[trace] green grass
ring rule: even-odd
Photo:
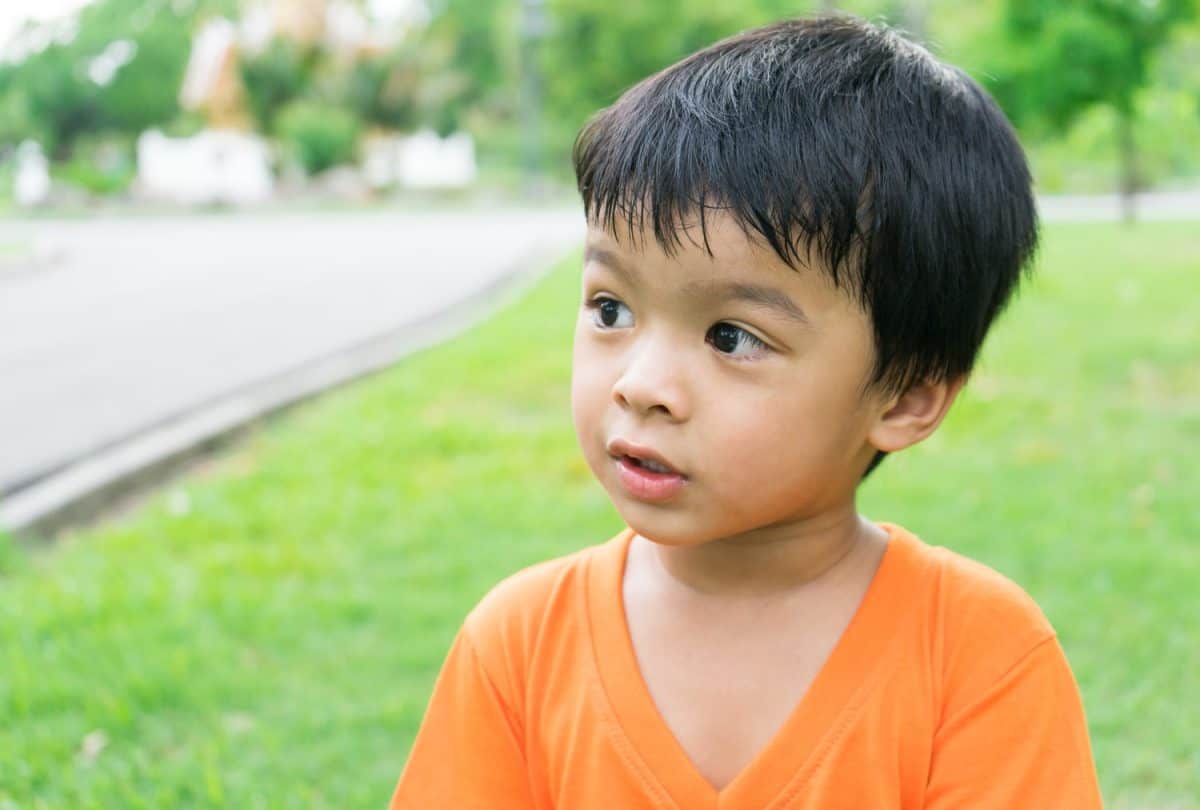
[[[382,807],[395,783],[450,638],[475,600],[508,571],[608,538],[621,525],[575,448],[568,407],[569,347],[576,293],[576,256],[518,303],[472,332],[371,378],[296,408],[208,467],[172,485],[120,520],[33,550],[0,540],[0,808]],[[1083,690],[1105,794],[1111,808],[1200,808],[1200,629],[1195,592],[1200,579],[1200,475],[1193,460],[1200,432],[1200,234],[1194,225],[1146,224],[1133,229],[1107,225],[1056,226],[1047,232],[1038,275],[1002,320],[986,348],[978,374],[941,432],[924,445],[887,460],[865,489],[862,509],[992,564],[1029,589],[1057,626]]]

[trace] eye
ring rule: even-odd
[[[604,328],[627,328],[633,326],[633,315],[630,309],[623,303],[615,299],[607,297],[598,297],[587,302],[587,306],[593,310],[593,319],[597,326]]]
[[[706,336],[706,342],[710,343],[717,351],[739,359],[751,359],[771,350],[765,342],[746,330],[728,323],[720,322],[710,328]]]

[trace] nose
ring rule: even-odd
[[[624,368],[612,388],[613,399],[620,406],[644,415],[659,413],[673,421],[684,421],[690,416],[690,398],[688,392],[686,355],[673,345],[668,334],[644,334],[629,350]]]

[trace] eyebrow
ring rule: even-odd
[[[812,327],[812,322],[799,306],[784,292],[775,288],[740,282],[707,282],[695,281],[684,285],[682,292],[693,297],[715,296],[728,300],[743,301],[773,310],[786,317],[807,327]],[[585,247],[585,263],[593,261],[603,264],[630,282],[634,281],[634,275],[613,252],[600,247],[590,245]]]
[[[612,251],[593,245],[585,245],[584,263],[597,262],[603,264],[630,282],[635,281],[632,273]]]

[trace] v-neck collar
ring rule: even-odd
[[[919,560],[917,538],[891,523],[877,523],[890,535],[885,553],[851,621],[810,686],[777,733],[733,781],[718,791],[700,774],[657,709],[638,666],[625,613],[623,594],[624,571],[634,530],[627,528],[609,541],[592,560],[588,577],[588,607],[593,640],[593,654],[603,690],[619,727],[645,765],[682,810],[765,810],[784,795],[794,795],[819,757],[814,756],[832,740],[840,725],[865,698],[878,677],[883,648],[894,636],[893,630],[914,581],[908,575]]]

